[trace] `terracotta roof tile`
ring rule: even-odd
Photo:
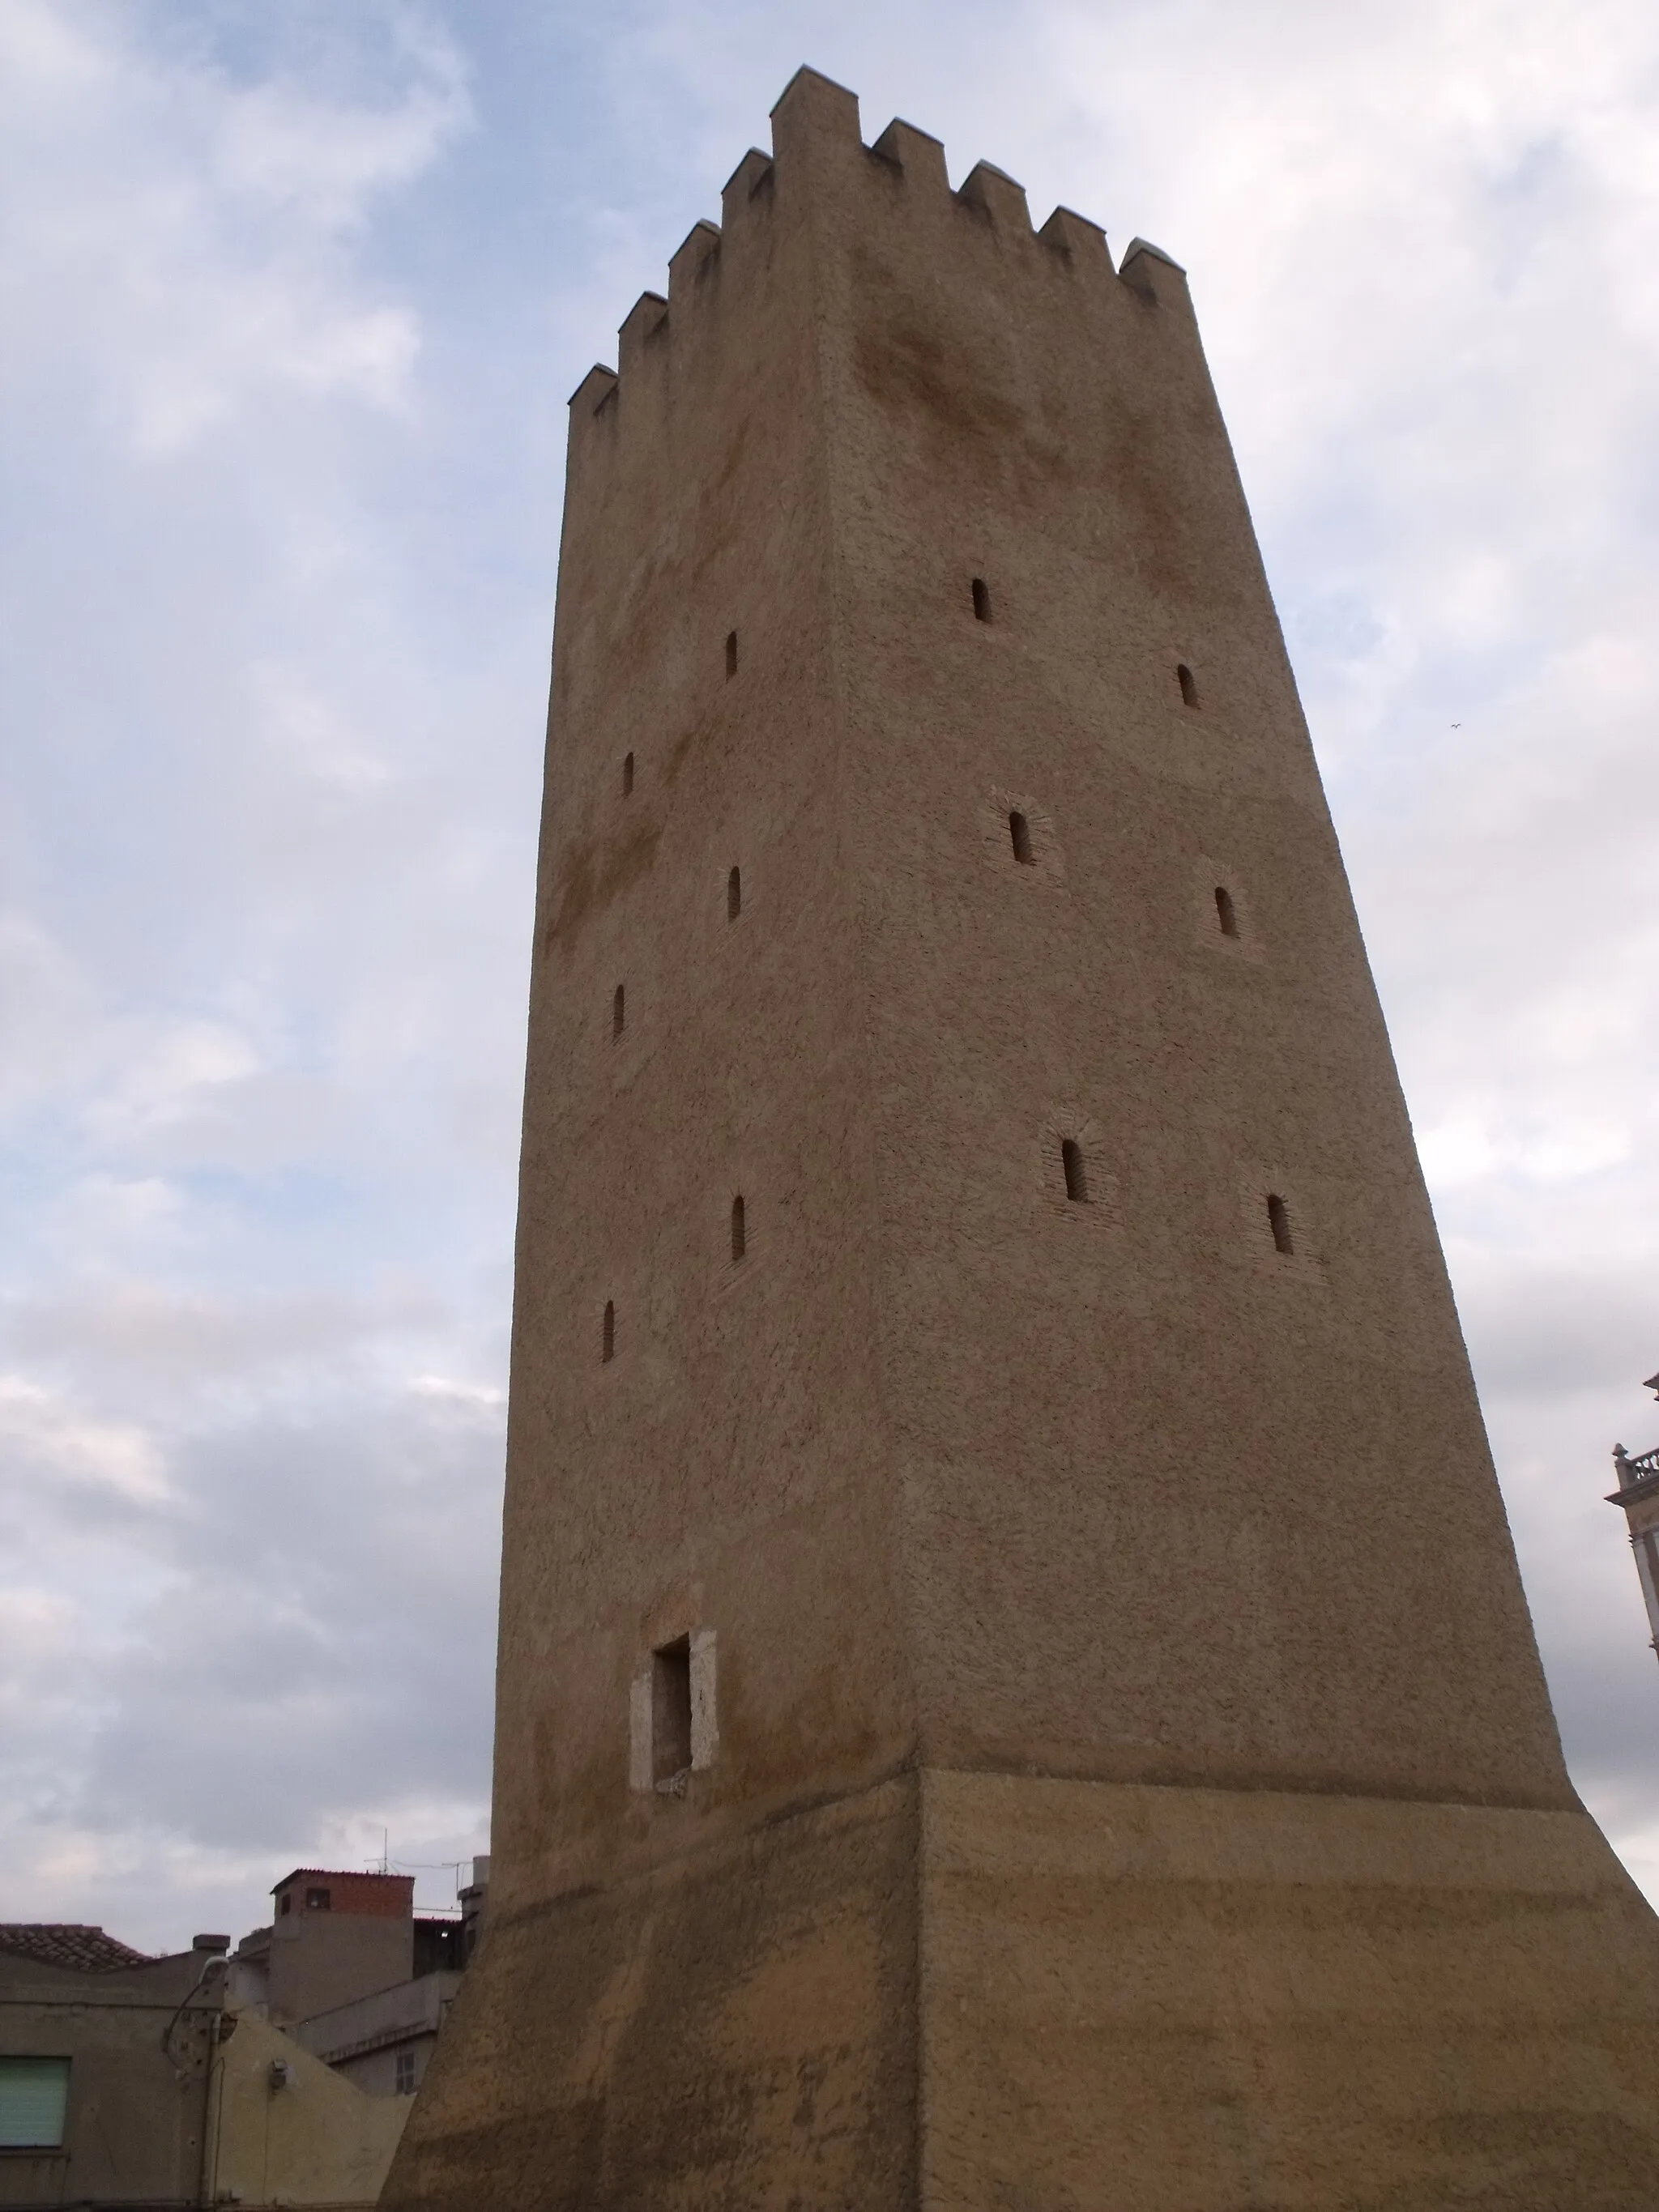
[[[70,1923],[0,1923],[0,1952],[22,1956],[43,1964],[85,1972],[107,1972],[149,1963],[148,1956],[106,1935],[100,1927]]]

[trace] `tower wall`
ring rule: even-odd
[[[856,896],[844,838],[846,757],[830,605],[833,558],[811,199],[753,157],[729,187],[719,242],[700,226],[672,263],[668,302],[647,295],[622,326],[619,382],[592,379],[574,402],[554,666],[525,1124],[503,1580],[496,1841],[507,1854],[504,1903],[678,1855],[686,1820],[716,1835],[891,1773],[914,1740],[873,1340],[876,1266]],[[629,1786],[629,1694],[653,1648],[706,1626],[716,1632],[718,1757],[672,1802]],[[731,1261],[730,1207],[744,1197],[745,1256]],[[740,869],[741,913],[727,917],[731,868]]]
[[[932,2206],[1554,2205],[1567,2171],[1635,2207],[1659,2137],[1638,2067],[1659,1990],[1653,1921],[1570,1792],[1410,1133],[1307,736],[1180,270],[1146,246],[1114,270],[1097,229],[1063,210],[1034,233],[1018,185],[984,165],[952,194],[938,143],[901,124],[866,148],[850,94],[803,71],[726,189],[721,230],[701,224],[573,401],[531,1010],[511,1397],[490,1914],[384,2199],[390,2207]],[[666,1762],[653,1716],[685,1697],[685,1748]]]
[[[1426,1194],[1302,714],[1180,271],[1142,250],[1115,276],[1099,233],[1074,217],[1034,234],[1019,188],[981,169],[953,197],[934,141],[896,132],[885,161],[860,145],[850,97],[814,94],[837,634],[845,720],[848,865],[858,894],[879,1237],[878,1350],[924,1756],[1132,1778],[1224,1781],[1555,1806],[1571,1801]],[[1090,1201],[1066,1202],[1060,1147],[1080,1144]],[[1269,1195],[1286,1200],[1294,1253],[1273,1249]],[[1032,862],[1012,857],[1012,810],[1036,826]],[[1215,890],[1228,889],[1239,935],[1219,928]],[[974,618],[972,578],[988,585],[990,621]]]

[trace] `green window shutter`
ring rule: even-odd
[[[0,2148],[58,2148],[64,2140],[70,2063],[67,2057],[0,2057]]]

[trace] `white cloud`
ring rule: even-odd
[[[115,1092],[99,1100],[91,1112],[103,1135],[118,1137],[177,1121],[195,1109],[203,1092],[243,1079],[258,1071],[258,1060],[246,1040],[222,1024],[199,1020],[183,1020],[172,1024],[150,1040],[123,1070]]]
[[[387,762],[372,752],[331,702],[319,695],[292,672],[268,664],[258,664],[252,672],[272,746],[307,776],[345,793],[373,790],[385,783],[392,771]]]
[[[518,942],[528,888],[460,911],[437,887],[503,841],[465,785],[516,733],[496,704],[501,678],[445,668],[369,480],[386,447],[421,439],[422,307],[377,250],[378,228],[464,139],[470,112],[456,46],[418,9],[392,3],[307,25],[284,7],[237,26],[231,53],[208,14],[22,0],[0,21],[9,168],[4,396],[11,426],[8,714],[20,742],[0,833],[12,906],[0,930],[7,1042],[0,1097],[25,1174],[0,1190],[0,1540],[9,1627],[0,1657],[2,1911],[94,1918],[159,1948],[202,1924],[248,1925],[274,1873],[356,1819],[366,1771],[404,1846],[477,1847],[483,1813],[503,1316],[477,1297],[508,1232],[476,1227],[479,1190],[510,1183],[511,1158],[475,1148],[459,1173],[446,1119],[514,1086],[513,989],[476,981],[478,940]],[[505,734],[434,774],[433,726],[471,718]],[[437,1397],[409,1387],[423,1372],[453,1378]],[[477,629],[486,667],[503,633]]]
[[[468,103],[454,48],[436,39],[404,57],[403,80],[389,103],[368,105],[281,79],[242,85],[209,63],[150,53],[118,9],[56,0],[15,0],[0,21],[14,179],[9,258],[14,383],[21,386],[70,362],[97,415],[140,453],[159,461],[246,417],[264,395],[287,387],[311,399],[343,396],[380,410],[407,407],[420,331],[406,303],[367,295],[349,251],[385,198],[419,177],[468,122]]]
[[[30,915],[16,911],[0,915],[0,1030],[8,1047],[0,1055],[0,1114],[15,1115],[33,1106],[59,1085],[80,1073],[81,1044],[89,1009],[87,983],[63,948]]]
[[[434,1375],[422,1375],[413,1377],[409,1387],[418,1396],[476,1416],[498,1415],[505,1410],[506,1393],[497,1388]]]
[[[153,1507],[164,1502],[168,1493],[161,1457],[154,1439],[132,1425],[89,1419],[55,1398],[49,1391],[21,1376],[0,1373],[0,1444],[12,1483],[104,1492],[131,1504]]]

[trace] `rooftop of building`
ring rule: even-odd
[[[270,1893],[276,1897],[296,1882],[337,1882],[343,1887],[389,1893],[389,1889],[402,1889],[414,1898],[414,1874],[382,1874],[377,1869],[368,1875],[359,1867],[295,1867],[295,1871],[270,1886]]]
[[[101,1927],[78,1923],[0,1923],[0,1951],[57,1967],[90,1972],[112,1972],[151,1963],[150,1957],[107,1935]]]
[[[297,1881],[354,1885],[398,1885],[406,1888],[412,1897],[414,1876],[377,1870],[343,1869],[302,1866],[296,1868],[272,1885],[271,1894],[277,1894]]]

